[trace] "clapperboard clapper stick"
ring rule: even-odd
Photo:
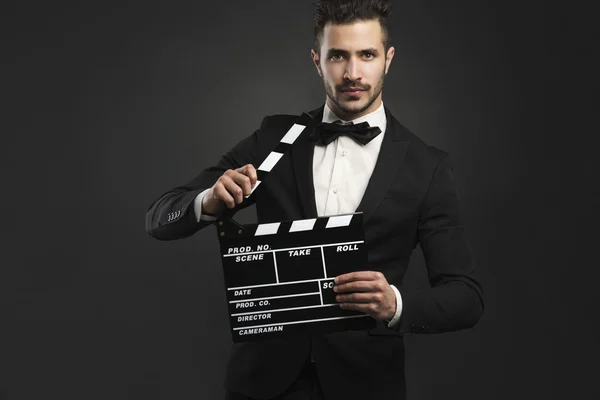
[[[334,279],[337,275],[365,269],[367,262],[362,213],[358,213],[263,224],[240,224],[232,218],[240,206],[223,214],[216,222],[221,251],[228,310],[233,343],[304,334],[370,329],[375,327],[375,320],[363,313],[341,309],[333,291]],[[296,121],[277,146],[257,169],[258,179],[251,196],[303,131],[311,117],[305,113]]]

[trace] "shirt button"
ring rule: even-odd
[[[336,187],[334,190],[333,188],[333,193],[336,194],[338,193],[338,189]]]
[[[340,155],[342,156],[340,157],[345,157],[347,155],[347,151],[343,150],[344,151],[341,151]]]

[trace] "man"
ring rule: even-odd
[[[275,339],[234,345],[227,368],[225,385],[229,399],[402,399],[406,397],[403,334],[450,332],[475,326],[483,311],[481,287],[473,274],[474,266],[464,226],[459,214],[459,202],[447,153],[425,144],[400,124],[382,104],[382,84],[394,57],[394,48],[388,45],[387,19],[391,1],[321,0],[316,3],[315,22],[315,45],[310,55],[325,87],[326,104],[310,113],[313,119],[254,195],[259,223],[301,219],[363,211],[368,262],[363,271],[337,276],[335,287],[340,307],[367,313],[377,321],[377,327],[371,330]],[[166,192],[151,205],[146,216],[146,232],[161,241],[187,237],[211,223],[217,215],[241,203],[257,181],[256,169],[296,120],[298,116],[276,115],[264,118],[260,128],[222,157],[218,164],[205,170],[189,183]],[[422,246],[432,290],[418,291],[402,283],[412,251],[418,243]],[[371,132],[328,137],[320,124],[336,122],[366,123],[372,128]]]

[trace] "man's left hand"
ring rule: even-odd
[[[335,285],[333,289],[337,294],[336,299],[340,304],[340,308],[367,313],[376,320],[391,320],[395,314],[396,310],[396,302],[395,293],[381,272],[371,271],[360,271],[337,276],[335,280]]]

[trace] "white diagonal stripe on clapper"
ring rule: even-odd
[[[255,235],[256,236],[268,235],[277,233],[277,231],[281,223],[276,223],[260,224],[257,228]]]
[[[304,125],[294,124],[289,130],[286,134],[281,140],[282,143],[293,144],[297,137],[301,134],[305,127]]]
[[[256,190],[259,185],[260,185],[261,181],[257,180],[256,184],[255,185],[252,189],[250,193],[246,198],[251,197],[249,196],[253,194],[252,193]]]
[[[272,151],[269,155],[263,162],[258,169],[262,171],[269,172],[270,172],[272,168],[276,165],[283,155],[284,154]]]
[[[348,226],[353,216],[351,213],[350,215],[346,215],[336,216],[330,217],[327,223],[326,228],[333,228],[337,227]]]
[[[312,230],[315,224],[317,219],[308,219],[304,220],[297,220],[293,221],[292,225],[289,231],[290,232],[307,231]]]

